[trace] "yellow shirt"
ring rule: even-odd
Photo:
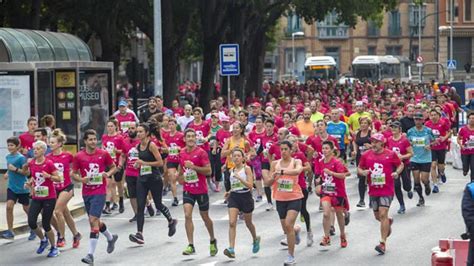
[[[360,128],[359,119],[359,118],[363,117],[367,117],[370,118],[370,113],[367,112],[359,113],[356,112],[356,113],[351,114],[348,120],[348,125],[353,129],[351,130],[356,131]]]
[[[310,118],[310,121],[314,123],[315,122],[320,121],[318,120],[323,120],[324,118],[324,114],[320,112],[315,112],[317,113],[312,114]]]
[[[300,132],[302,136],[308,137],[314,135],[314,129],[313,122],[311,122],[311,120],[308,122],[307,123],[304,119],[296,122],[296,126]]]

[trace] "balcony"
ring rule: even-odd
[[[388,29],[388,36],[391,37],[400,37],[402,34],[402,30],[400,26],[389,26]]]
[[[349,27],[345,26],[334,26],[318,25],[318,38],[321,39],[345,39],[349,38]]]

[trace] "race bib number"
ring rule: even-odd
[[[341,137],[340,135],[330,135],[338,141],[340,141]]]
[[[289,179],[281,178],[278,180],[278,184],[277,189],[279,192],[291,192],[293,191],[293,187],[294,183],[293,179]]]
[[[359,152],[362,153],[366,151],[366,150],[365,146],[359,146]]]
[[[90,179],[88,184],[91,185],[102,185],[103,183],[103,178],[102,173],[100,173],[98,174],[92,175]]]
[[[231,190],[234,191],[239,191],[244,189],[244,186],[240,180],[234,177],[230,179],[231,183]]]
[[[466,147],[469,149],[474,149],[474,140],[469,140],[467,143]]]
[[[116,158],[116,154],[115,149],[111,149],[109,150],[108,151],[109,155],[113,158]]]
[[[184,175],[184,179],[186,183],[196,183],[200,180],[198,180],[198,176],[196,171],[191,169],[187,169]]]
[[[172,156],[177,156],[179,153],[179,147],[174,145],[172,145],[169,149],[169,155]]]
[[[335,183],[324,183],[323,186],[323,192],[329,194],[334,194],[336,189]]]
[[[49,188],[46,186],[38,186],[34,188],[35,192],[35,196],[38,197],[47,197],[49,194]]]
[[[433,129],[432,132],[435,138],[441,137],[439,136],[441,135],[439,131],[435,129]]]
[[[132,123],[127,121],[125,122],[121,122],[120,125],[121,129],[123,132],[127,132],[131,124]]]
[[[426,146],[425,142],[425,138],[423,137],[414,137],[412,141],[413,145],[414,146],[418,147],[422,147]]]
[[[372,174],[371,179],[372,181],[372,185],[376,186],[385,185],[386,183],[385,174],[383,173],[381,174]]]
[[[143,175],[148,175],[152,174],[152,167],[148,165],[142,165],[140,168],[140,175],[145,176]]]

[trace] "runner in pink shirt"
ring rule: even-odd
[[[468,122],[465,126],[461,128],[458,134],[457,141],[458,145],[460,146],[463,169],[463,175],[466,176],[470,170],[470,176],[471,182],[474,182],[474,112],[472,112],[467,115]]]
[[[265,126],[265,135],[261,139],[261,144],[259,150],[255,151],[259,154],[261,158],[262,176],[264,181],[269,178],[270,165],[269,158],[269,152],[270,148],[278,142],[277,135],[274,130],[275,130],[275,122],[271,119],[267,119],[264,124]],[[268,211],[273,210],[272,198],[271,193],[272,191],[270,186],[264,186],[264,190],[267,200],[267,205],[266,210]]]
[[[171,190],[173,197],[173,201],[172,206],[179,206],[179,201],[177,195],[177,188],[176,184],[177,178],[177,171],[179,164],[179,154],[181,149],[185,147],[184,136],[183,132],[177,131],[177,125],[176,120],[171,116],[168,123],[170,130],[169,134],[167,134],[163,137],[168,146],[168,155],[166,159],[167,170],[168,172],[168,177],[171,184]]]
[[[129,110],[128,109],[128,103],[123,100],[118,103],[119,111],[115,116],[118,122],[118,126],[119,130],[122,134],[126,133],[129,127],[131,122],[137,122],[137,118],[135,114]]]
[[[248,138],[253,144],[254,150],[257,152],[260,148],[262,144],[262,140],[266,134],[263,118],[262,116],[257,116],[255,120],[255,125],[253,130],[249,133]],[[255,177],[256,191],[257,196],[256,198],[256,202],[262,202],[262,162],[261,156],[257,155],[251,161],[247,163],[252,166],[254,173]]]
[[[89,249],[88,253],[81,261],[87,264],[93,264],[95,250],[98,242],[99,232],[105,236],[108,242],[107,253],[112,253],[115,248],[115,244],[118,238],[116,234],[112,235],[105,224],[100,219],[102,211],[104,208],[106,196],[107,180],[116,172],[117,168],[111,156],[107,151],[97,148],[97,133],[94,129],[89,129],[84,132],[83,139],[85,148],[77,153],[74,159],[73,167],[74,173],[73,178],[77,181],[83,183],[82,193],[86,211],[88,215],[91,230],[89,244]]]
[[[375,247],[375,250],[382,255],[386,253],[386,242],[388,237],[391,233],[391,225],[394,219],[388,217],[389,208],[393,199],[394,191],[394,179],[399,177],[403,170],[404,166],[396,153],[384,148],[386,140],[384,136],[379,133],[371,134],[371,139],[372,149],[364,153],[361,157],[358,169],[358,174],[366,176],[369,187],[370,204],[374,212],[375,218],[380,222],[381,230],[381,239],[380,244]]]
[[[33,144],[35,140],[34,133],[35,131],[38,127],[38,121],[36,117],[30,117],[27,121],[27,123],[28,131],[20,135],[19,138],[22,150],[20,153],[25,154],[31,149]]]

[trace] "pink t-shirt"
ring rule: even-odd
[[[179,153],[181,149],[185,147],[184,136],[185,135],[181,132],[177,131],[174,135],[168,134],[167,135],[163,137],[165,141],[168,146],[169,153],[167,158],[167,162],[176,163],[180,162],[179,161]]]
[[[119,129],[124,135],[128,130],[128,129],[130,126],[131,122],[136,122],[135,116],[133,113],[129,112],[128,112],[124,115],[123,115],[119,113],[114,117],[118,120],[119,124]]]
[[[298,152],[293,153],[292,157],[296,159],[297,159],[301,160],[302,164],[303,167],[308,161],[304,153],[300,151],[296,151]],[[303,189],[306,189],[307,187],[305,175],[305,173],[303,170],[298,177],[298,182],[299,186]],[[277,146],[276,144],[275,146]]]
[[[460,138],[462,143],[464,147],[465,148],[461,149],[461,154],[465,155],[474,154],[474,130],[470,130],[468,126],[466,125],[459,130],[458,137]]]
[[[339,147],[338,140],[332,136],[328,135],[327,139],[323,140],[320,136],[311,136],[306,140],[306,144],[310,146],[314,149],[313,160],[313,171],[314,169],[316,175],[321,175],[322,168],[321,161],[324,157],[322,153],[322,143],[327,140],[328,141],[332,141],[334,145],[334,146],[337,150]]]
[[[261,139],[261,143],[263,146],[263,151],[261,154],[261,161],[264,162],[269,163],[269,161],[266,156],[266,153],[269,153],[270,148],[274,145],[278,143],[277,135],[275,134],[270,135],[272,136],[268,136],[266,133]]]
[[[449,131],[451,126],[449,122],[446,120],[441,120],[441,119],[435,124],[430,120],[425,123],[425,126],[432,129],[432,132],[435,138],[435,140],[439,139],[441,137],[445,137]],[[449,139],[446,140],[435,145],[433,144],[431,147],[432,150],[447,150],[448,148],[448,143]]]
[[[110,136],[105,134],[102,137],[102,148],[110,154],[113,159],[115,164],[119,164],[118,163],[120,157],[120,154],[123,148],[123,139],[122,135],[118,134],[114,136]]]
[[[139,175],[139,169],[135,168],[134,164],[138,158],[138,151],[137,146],[140,142],[140,140],[136,139],[135,140],[128,138],[124,140],[123,145],[123,151],[126,157],[125,175],[131,177],[138,177]]]
[[[19,140],[20,140],[21,147],[26,148],[24,149],[29,150],[31,149],[34,142],[34,135],[30,134],[29,132],[25,132],[19,136]]]
[[[359,165],[360,168],[366,170],[370,170],[367,182],[369,186],[369,190],[368,194],[371,196],[394,196],[394,180],[392,174],[395,170],[401,163],[399,158],[396,153],[388,149],[384,149],[380,154],[375,153],[373,150],[369,150],[362,154]]]
[[[275,144],[271,146],[269,150],[269,154],[272,156],[273,160],[277,160],[281,159],[281,155],[280,144],[279,146],[276,142]]]
[[[201,167],[205,166],[210,164],[209,157],[206,151],[199,147],[195,147],[191,152],[186,151],[186,149],[182,149],[179,155],[179,163],[183,170],[184,178],[185,181],[183,186],[183,190],[191,194],[207,194],[208,192],[207,184],[205,175],[199,173],[194,170],[184,167],[185,161],[190,161],[195,165]]]
[[[108,152],[101,149],[97,149],[93,154],[88,154],[84,149],[77,153],[74,159],[73,168],[76,171],[80,171],[81,177],[87,177],[92,179],[89,183],[83,184],[82,193],[84,196],[93,195],[101,195],[106,194],[107,181],[103,174],[106,170],[106,167],[110,166],[114,163],[112,158]]]
[[[342,197],[346,197],[345,179],[337,178],[327,174],[322,170],[327,169],[336,173],[344,173],[348,172],[347,167],[339,160],[333,156],[330,161],[324,163],[324,158],[321,162],[322,194],[326,196]]]
[[[386,145],[387,149],[391,150],[397,154],[404,155],[406,155],[408,151],[408,148],[412,146],[411,145],[409,141],[406,137],[402,135],[398,140],[394,140],[393,136],[387,139]],[[409,159],[405,159],[407,160],[404,160],[404,164],[407,165],[409,164]]]
[[[51,160],[47,159],[41,164],[36,164],[36,160],[30,161],[29,166],[30,171],[33,182],[32,184],[33,188],[32,199],[36,200],[40,200],[55,199],[56,197],[56,192],[55,188],[54,183],[51,178],[44,178],[43,173],[44,172],[51,174],[57,170]]]
[[[298,128],[293,125],[292,126],[288,128],[288,131],[293,135],[300,137],[301,135],[301,134]]]
[[[191,128],[195,130],[196,132],[196,144],[200,147],[206,151],[209,151],[210,148],[209,143],[204,141],[203,138],[205,138],[209,135],[210,129],[209,123],[208,123],[204,121],[200,124],[199,125],[195,124],[195,121],[192,121],[188,126],[187,128]]]
[[[63,176],[63,181],[61,182],[54,182],[54,185],[57,192],[61,191],[65,188],[69,186],[71,183],[71,179],[70,175],[71,165],[73,162],[73,155],[70,153],[65,151],[58,155],[53,155],[53,152],[50,153],[45,157],[52,161],[57,171],[59,176]]]
[[[248,138],[253,144],[254,142],[254,147],[255,151],[259,151],[258,150],[262,144],[262,140],[266,134],[264,129],[262,132],[258,133],[257,134],[256,130],[253,130],[249,133]]]

